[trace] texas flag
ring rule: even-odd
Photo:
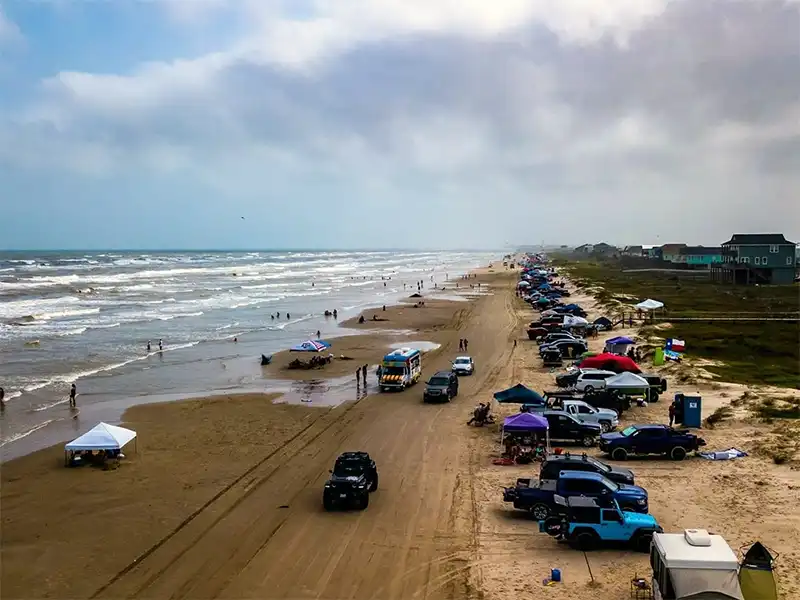
[[[686,341],[674,338],[669,338],[666,343],[666,349],[676,352],[683,352],[685,349],[685,342]]]

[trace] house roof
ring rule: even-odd
[[[582,250],[586,249],[591,245],[587,244],[583,244],[575,248],[575,250]]]
[[[786,239],[783,234],[773,233],[769,234],[734,234],[729,241],[723,243],[723,245],[795,245],[794,243],[787,240]]]
[[[679,244],[665,244],[661,246],[662,253],[667,254],[673,254],[678,253],[681,248],[685,248],[686,244],[681,243]]]
[[[594,250],[603,249],[616,249],[616,247],[612,245],[602,242],[601,243],[595,244],[593,248]]]
[[[721,247],[687,246],[679,250],[679,255],[717,255],[721,253]]]

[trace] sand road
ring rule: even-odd
[[[477,374],[460,379],[460,394],[451,404],[427,405],[421,403],[421,384],[399,394],[373,395],[325,414],[272,454],[253,466],[242,465],[247,473],[95,593],[96,598],[272,598],[362,599],[461,598],[473,596],[468,586],[468,563],[475,549],[474,461],[465,422],[475,403],[493,391],[493,383],[508,364],[512,347],[510,337],[517,323],[511,293],[497,292],[465,307],[455,325],[470,342],[470,353],[476,360]],[[321,506],[321,490],[335,457],[344,450],[367,450],[379,463],[380,485],[366,512],[325,513]],[[449,343],[424,365],[424,379],[438,368],[446,368],[457,353],[457,344]]]

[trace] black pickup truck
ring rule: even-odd
[[[705,440],[685,429],[680,430],[661,424],[647,424],[643,425],[631,425],[619,432],[606,433],[601,435],[599,446],[600,450],[615,460],[624,460],[632,455],[660,454],[675,460],[683,460],[689,452],[698,450],[706,444]]]

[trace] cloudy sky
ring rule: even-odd
[[[59,248],[490,247],[526,243],[721,243],[733,232],[782,232],[795,242],[800,238],[800,0],[0,0],[0,248]]]

